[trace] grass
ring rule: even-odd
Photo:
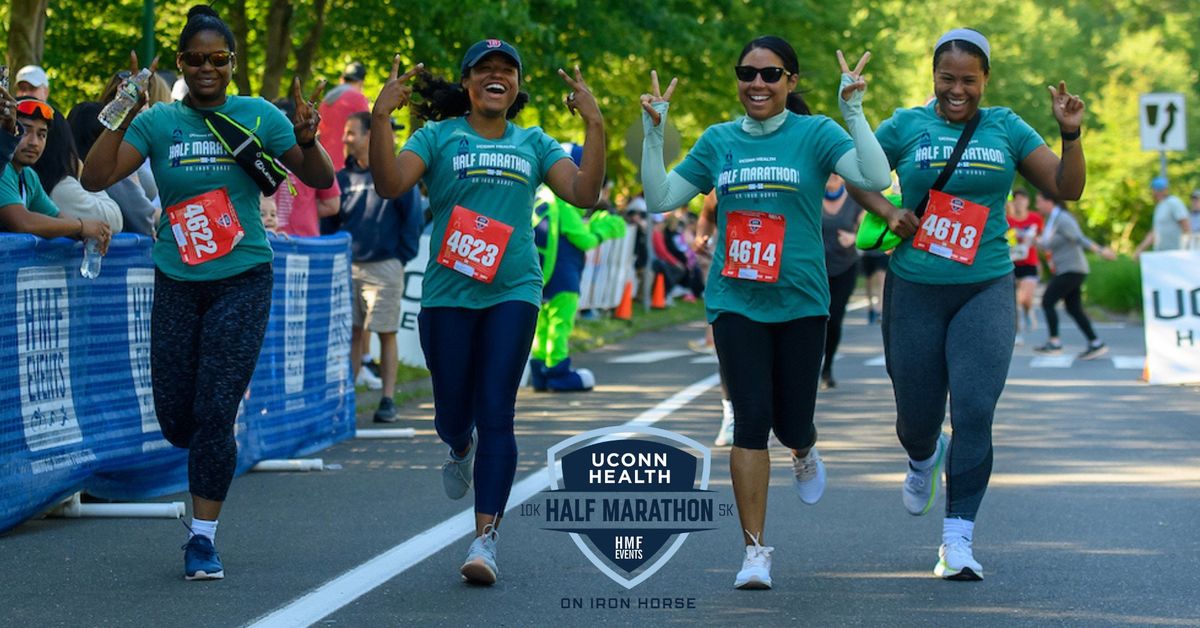
[[[1111,312],[1125,314],[1139,314],[1142,309],[1142,293],[1140,265],[1129,257],[1121,257],[1111,261],[1089,256],[1090,271],[1085,284],[1086,295],[1085,301],[1088,305],[1095,306]]]

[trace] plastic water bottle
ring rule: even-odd
[[[0,65],[0,87],[7,91],[9,88],[9,70],[7,65]]]
[[[99,245],[97,240],[88,238],[85,242],[85,248],[82,262],[80,268],[80,274],[84,277],[90,279],[94,279],[98,277],[101,271],[102,256],[99,250]]]
[[[143,68],[136,75],[125,81],[120,85],[113,100],[105,106],[98,116],[99,120],[104,127],[110,130],[116,130],[137,103],[141,92],[147,87],[150,76],[149,68]]]

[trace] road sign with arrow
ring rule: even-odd
[[[1139,104],[1139,124],[1142,149],[1152,151],[1187,151],[1187,139],[1184,95],[1179,93],[1148,93],[1140,95]]]

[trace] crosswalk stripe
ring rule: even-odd
[[[631,354],[622,356],[608,360],[609,364],[647,364],[675,358],[691,354],[691,351],[683,350],[658,350]]]
[[[1029,365],[1033,368],[1070,368],[1075,360],[1074,356],[1064,355],[1048,355],[1046,356],[1037,356],[1032,358]]]
[[[1145,364],[1145,356],[1119,356],[1115,355],[1111,357],[1114,364],[1117,369],[1130,370],[1142,370]]]

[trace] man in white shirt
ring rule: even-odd
[[[1190,238],[1191,229],[1189,212],[1181,199],[1168,191],[1169,185],[1165,177],[1160,176],[1152,179],[1151,188],[1156,204],[1153,216],[1152,229],[1134,251],[1135,259],[1147,248],[1153,245],[1153,251],[1181,250]]]

